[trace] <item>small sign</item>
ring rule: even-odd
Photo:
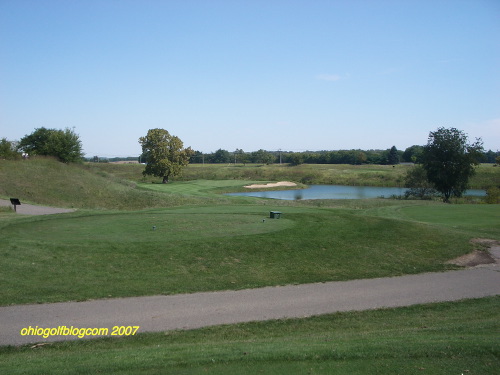
[[[19,199],[17,198],[10,198],[11,203],[14,207],[15,212],[17,212],[17,205],[21,205],[21,203]]]

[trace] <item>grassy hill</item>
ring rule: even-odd
[[[6,198],[13,197],[19,198],[21,202],[72,208],[103,209],[134,209],[175,206],[189,204],[202,204],[200,199],[142,189],[134,182],[107,172],[103,170],[92,168],[85,164],[64,164],[50,158],[35,158],[30,160],[14,161],[0,161],[0,197]],[[119,165],[122,170],[127,170],[128,165]]]

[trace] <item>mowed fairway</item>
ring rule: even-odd
[[[476,236],[480,234],[498,239],[500,234],[500,210],[498,205],[486,205],[464,204],[461,205],[429,206],[404,207],[401,212],[404,216],[412,220],[424,222],[451,227],[465,231],[472,231]]]
[[[5,240],[0,244],[0,253],[5,266],[0,277],[3,287],[0,301],[1,305],[147,295],[250,288],[266,286],[390,276],[450,269],[444,262],[472,250],[468,233],[437,226],[376,216],[360,215],[360,211],[341,209],[294,207],[281,207],[282,219],[268,219],[270,207],[246,204],[160,209],[132,212],[86,212],[38,217],[11,217],[2,223],[0,234]]]

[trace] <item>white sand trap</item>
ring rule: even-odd
[[[245,186],[243,187],[251,189],[258,188],[267,188],[280,187],[284,186],[289,187],[297,186],[297,184],[293,182],[285,181],[280,181],[282,182],[263,184],[254,184]]]

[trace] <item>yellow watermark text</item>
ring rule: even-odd
[[[47,338],[51,336],[74,336],[80,338],[91,336],[126,336],[135,335],[141,326],[113,326],[111,330],[108,328],[84,328],[72,326],[66,326],[64,325],[50,328],[48,327],[30,326],[32,325],[23,328],[19,331],[21,336],[40,336],[44,338]]]

